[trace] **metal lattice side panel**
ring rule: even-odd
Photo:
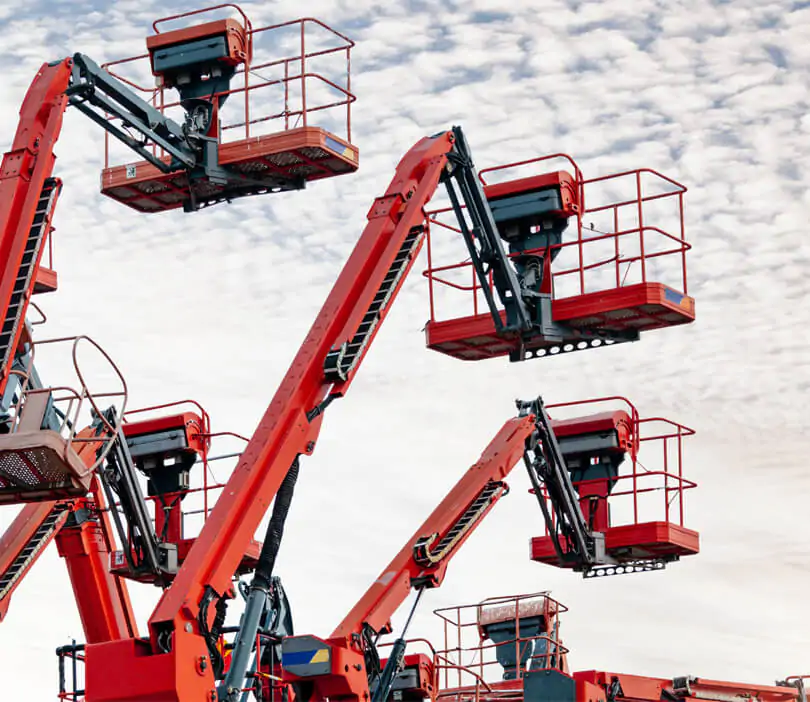
[[[0,504],[34,502],[81,496],[87,493],[91,478],[88,468],[60,437],[52,432],[42,431],[31,435],[16,434],[3,437],[2,444],[15,443],[0,451]]]

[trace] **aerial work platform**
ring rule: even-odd
[[[683,476],[683,439],[694,433],[692,429],[670,420],[657,417],[640,418],[635,406],[624,398],[612,397],[549,406],[553,429],[579,500],[580,508],[591,529],[604,535],[604,551],[612,562],[585,573],[586,578],[661,569],[668,563],[699,552],[699,533],[684,526],[684,492],[697,486]],[[531,539],[531,559],[559,567],[572,567],[572,563],[560,558],[547,528],[546,535]],[[597,413],[564,418],[572,407],[581,412],[583,407],[597,409]],[[549,499],[544,490],[543,499]]]
[[[686,252],[691,248],[684,238],[683,197],[686,187],[648,168],[585,180],[571,157],[556,155],[481,171],[482,193],[488,201],[501,239],[509,246],[508,256],[517,272],[527,300],[537,308],[531,331],[498,330],[488,302],[495,297],[497,285],[490,270],[486,287],[469,259],[444,265],[436,261],[448,258],[447,230],[458,233],[452,207],[429,212],[428,266],[423,275],[428,279],[431,311],[425,330],[427,347],[463,360],[479,360],[507,355],[514,361],[637,340],[642,332],[690,323],[695,319],[695,302],[687,293]],[[545,167],[545,160],[566,159],[571,172],[559,171],[487,184],[486,174],[507,173],[530,166],[535,170]],[[511,322],[501,299],[500,319],[502,328]]]
[[[123,82],[165,116],[185,114],[184,131],[195,130],[205,137],[198,138],[198,150],[215,149],[209,158],[226,176],[220,177],[194,169],[165,172],[150,161],[122,162],[124,148],[117,145],[107,131],[101,193],[141,212],[157,212],[194,204],[194,208],[249,195],[302,189],[308,182],[353,172],[358,168],[358,150],[351,142],[351,106],[356,98],[350,91],[351,40],[316,19],[307,18],[255,29],[246,14],[234,4],[164,18],[153,23],[155,33],[147,39],[148,53],[108,63],[102,67],[115,78]],[[237,17],[182,27],[202,12],[236,10]],[[172,155],[153,142],[145,145],[167,168],[173,163]],[[120,118],[108,116],[108,120],[123,128]],[[162,32],[166,23],[180,28]],[[149,74],[158,84],[153,88],[147,82]]]
[[[45,502],[85,496],[89,492],[95,470],[105,458],[117,436],[117,428],[106,419],[97,404],[100,399],[119,398],[125,407],[127,394],[126,384],[117,367],[104,350],[89,337],[79,336],[36,341],[30,348],[27,367],[32,368],[35,350],[50,344],[69,343],[77,387],[62,386],[51,388],[38,387],[38,376],[32,371],[15,371],[12,375],[16,399],[0,419],[0,505]],[[83,371],[79,363],[79,349],[90,346],[107,367],[94,379],[98,385],[105,385],[110,390],[91,393],[87,385],[87,367]],[[89,426],[80,431],[75,428],[86,421]],[[100,369],[96,366],[92,368],[94,377]]]
[[[216,456],[210,454],[212,443],[219,446],[225,439],[238,446],[247,439],[231,432],[211,432],[209,414],[197,401],[187,400],[131,410],[123,417],[122,432],[134,470],[146,479],[146,501],[155,532],[173,553],[177,568],[181,566],[194,545],[200,526],[204,524],[224,484],[214,479],[214,465],[221,461],[238,458],[240,451],[226,451]],[[127,558],[127,551],[133,548],[126,534],[120,534],[123,549],[110,552],[110,570],[118,576],[144,583],[157,583],[158,574]],[[263,545],[253,538],[248,545],[236,570],[240,574],[252,571],[256,566]],[[159,576],[170,581],[175,572],[164,572]],[[118,503],[119,508],[126,509],[125,505]]]

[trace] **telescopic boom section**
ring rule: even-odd
[[[526,442],[535,430],[534,416],[529,415],[510,419],[502,427],[484,451],[478,461],[470,468],[408,541],[332,634],[333,639],[360,634],[366,624],[376,632],[389,630],[389,619],[408,596],[412,588],[436,587],[441,584],[450,560],[494,505],[506,492],[507,486],[502,482],[520,460],[526,448]]]
[[[0,177],[0,394],[6,387],[15,353],[25,322],[25,313],[33,290],[45,240],[49,234],[51,213],[59,190],[59,183],[51,178],[55,162],[54,147],[60,132],[67,101],[65,94],[71,75],[71,60],[43,64],[29,88],[20,111],[20,120],[11,149],[3,156]]]
[[[295,458],[313,451],[325,405],[344,394],[412,264],[423,240],[424,207],[435,191],[454,140],[451,131],[420,140],[401,161],[386,194],[376,199],[369,213],[367,225],[219,499],[172,584],[164,594],[150,621],[154,651],[159,651],[160,631],[198,631],[199,604],[207,586],[220,595],[228,590],[233,573]]]

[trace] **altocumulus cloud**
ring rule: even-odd
[[[102,139],[92,123],[70,113],[58,150],[58,171],[67,183],[57,214],[56,246],[62,291],[44,303],[53,336],[84,331],[103,343],[127,374],[137,405],[192,396],[205,403],[218,428],[251,432],[360,231],[371,199],[383,190],[400,155],[420,136],[461,122],[481,167],[555,151],[571,152],[589,176],[648,165],[688,184],[687,223],[691,243],[690,289],[699,302],[696,325],[656,334],[635,345],[516,366],[495,362],[469,366],[424,352],[420,330],[427,316],[426,292],[417,274],[407,284],[346,402],[329,415],[315,456],[306,461],[278,566],[295,606],[297,631],[326,635],[512,411],[512,398],[542,392],[549,402],[612,394],[629,395],[646,414],[667,414],[699,431],[687,455],[687,472],[702,484],[689,503],[688,517],[703,532],[704,554],[658,574],[584,583],[575,576],[528,562],[526,541],[542,527],[519,474],[509,503],[496,510],[454,561],[443,589],[430,594],[412,633],[435,633],[430,608],[498,594],[550,589],[571,608],[563,629],[574,669],[594,667],[669,677],[686,673],[766,682],[802,669],[809,634],[796,615],[803,610],[810,553],[800,534],[809,481],[801,461],[808,449],[801,403],[808,389],[808,186],[808,64],[810,60],[810,3],[780,1],[526,0],[507,10],[501,2],[316,2],[305,10],[356,38],[354,130],[363,165],[357,174],[296,193],[220,207],[195,216],[137,217],[96,194]],[[101,61],[141,52],[151,19],[193,7],[188,2],[31,2],[18,14],[2,6],[0,113],[7,148],[25,90],[40,62],[81,50]],[[0,674],[8,690],[47,700],[55,691],[54,648],[82,632],[63,565],[51,547],[16,595],[0,634]],[[298,17],[298,2],[243,4],[259,25]],[[136,589],[135,603],[143,622],[156,596]],[[11,521],[15,510],[3,509],[0,527]]]

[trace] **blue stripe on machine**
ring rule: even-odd
[[[318,651],[317,649],[315,650],[293,652],[283,652],[282,657],[282,666],[285,667],[299,665],[305,665],[310,663],[312,659]]]

